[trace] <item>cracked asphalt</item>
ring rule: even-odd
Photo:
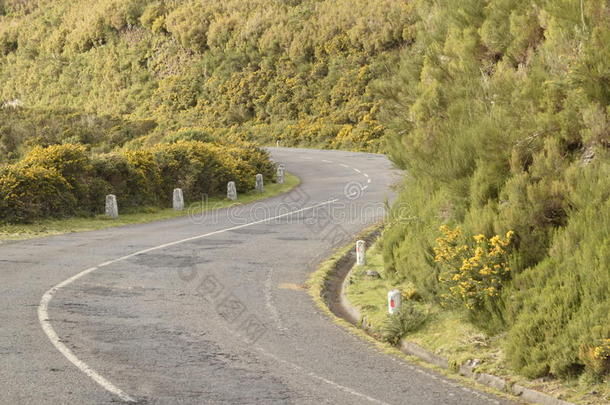
[[[337,326],[318,310],[302,286],[314,269],[334,248],[351,240],[357,232],[381,219],[385,201],[394,197],[390,186],[400,178],[384,155],[282,148],[271,148],[273,158],[303,180],[300,186],[291,192],[259,203],[152,223],[17,242],[0,243],[0,404],[119,403],[124,400],[97,383],[57,350],[41,326],[37,313],[44,293],[86,269],[96,269],[51,291],[47,321],[58,337],[59,344],[68,348],[80,361],[137,402],[155,404],[259,404],[278,403],[301,404],[321,403],[344,404],[371,403],[404,404],[476,404],[507,403],[502,399],[460,385],[437,374],[381,352]]]

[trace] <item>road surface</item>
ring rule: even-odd
[[[188,217],[153,223],[0,244],[0,404],[93,403],[106,404],[132,401],[151,404],[356,403],[401,404],[481,404],[504,403],[501,399],[460,386],[440,376],[383,353],[337,326],[317,309],[302,286],[317,264],[332,252],[333,247],[350,240],[355,233],[382,217],[385,198],[392,198],[390,186],[398,177],[385,157],[371,154],[279,148],[272,150],[273,158],[302,179],[302,185],[290,193],[251,205],[205,213],[192,212]]]

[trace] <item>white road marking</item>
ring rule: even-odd
[[[270,267],[265,280],[264,285],[264,289],[265,303],[270,313],[271,317],[275,323],[279,331],[286,332],[287,328],[283,326],[282,322],[277,309],[274,304],[271,290],[272,288],[272,281],[273,267]]]
[[[352,169],[358,173],[362,173],[361,172],[359,169],[355,168]]]
[[[102,267],[147,253],[187,242],[230,231],[239,229],[281,218],[316,208],[320,206],[331,204],[338,201],[338,199],[334,199],[301,209],[257,221],[235,226],[180,240],[160,245],[146,249],[109,261],[102,263],[97,266],[86,269],[49,289],[43,296],[38,308],[38,316],[41,327],[51,342],[61,354],[85,374],[92,379],[102,387],[126,402],[137,402],[136,400],[117,387],[90,367],[76,356],[61,340],[53,328],[49,320],[48,307],[55,293],[60,289],[72,283],[82,277]]]
[[[333,163],[333,161],[323,159],[322,162],[329,163]]]
[[[368,185],[366,185],[362,187],[362,190],[366,190],[368,187]]]
[[[257,350],[263,354],[277,361],[292,367],[297,370],[305,373],[309,376],[316,379],[328,384],[338,389],[348,393],[355,396],[362,398],[374,403],[385,405],[390,405],[385,402],[379,400],[368,396],[352,389],[341,385],[324,377],[318,375],[310,371],[305,370],[300,366],[296,364],[278,357],[267,351],[261,347],[256,347]]]
[[[367,183],[371,184],[369,183],[371,183],[371,179],[369,177],[367,180]]]
[[[40,304],[38,308],[38,315],[41,326],[43,330],[57,350],[61,353],[80,370],[97,383],[108,391],[117,396],[126,402],[137,402],[131,397],[95,371],[82,361],[66,346],[61,342],[59,337],[50,324],[48,312],[48,305],[52,298],[54,293],[59,289],[92,272],[98,269],[98,267],[93,267],[83,271],[72,277],[58,284],[46,292],[43,296]]]
[[[363,398],[371,402],[383,405],[391,405],[389,404],[368,396],[345,386],[339,384],[333,381],[305,369],[297,364],[281,358],[271,353],[259,346],[253,346],[248,343],[248,338],[238,338],[239,334],[236,334],[234,330],[228,327],[227,323],[221,323],[222,327],[231,334],[230,338],[235,341],[244,342],[248,344],[246,350],[254,349],[264,355],[275,361],[283,364],[298,372],[303,373],[310,377],[328,384],[335,388],[361,398]],[[362,340],[358,339],[355,335],[349,335],[355,342],[362,343]],[[390,357],[393,361],[397,361],[391,357]]]
[[[367,173],[363,173],[364,176],[368,178],[369,178],[369,175]]]
[[[345,168],[349,168],[349,166],[345,164],[341,164],[343,163],[339,164],[341,166]]]

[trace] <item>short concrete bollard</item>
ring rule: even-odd
[[[395,289],[388,292],[388,310],[389,314],[393,314],[397,312],[399,309],[401,305],[401,294],[399,290]]]
[[[105,208],[105,212],[106,216],[108,216],[112,218],[118,218],[119,214],[118,213],[118,206],[116,196],[112,194],[106,196]]]
[[[234,181],[230,181],[227,185],[227,198],[234,201],[237,199],[237,195],[236,186]]]
[[[363,240],[358,240],[356,243],[356,263],[359,267],[366,264],[365,253],[365,241]]]
[[[180,211],[184,209],[184,201],[183,192],[181,188],[175,188],[173,192],[173,209],[177,211]]]
[[[279,184],[283,184],[284,182],[285,165],[281,164],[277,166],[277,175],[276,173],[277,179],[277,183]]]
[[[255,189],[259,192],[263,192],[264,190],[263,174],[257,174],[256,177]]]

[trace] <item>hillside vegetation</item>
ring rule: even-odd
[[[492,335],[504,336],[506,357],[513,370],[530,377],[548,376],[575,377],[584,373],[589,378],[599,378],[610,371],[610,12],[606,0],[576,1],[478,0],[413,2],[415,42],[403,52],[397,76],[383,85],[390,156],[409,173],[384,238],[385,268],[398,280],[410,280],[424,298],[467,311],[472,322]]]
[[[384,129],[378,119],[380,103],[371,90],[373,79],[387,75],[396,63],[399,49],[413,40],[408,24],[409,8],[406,2],[392,0],[288,1],[279,0],[177,1],[152,2],[140,0],[68,1],[42,1],[2,0],[0,8],[0,101],[20,100],[25,107],[40,110],[70,110],[130,120],[152,120],[159,127],[146,139],[154,143],[169,129],[188,127],[204,128],[211,136],[245,138],[274,143],[280,139],[284,145],[303,144],[380,151]]]
[[[410,281],[421,298],[467,312],[473,325],[505,341],[505,356],[512,370],[529,377],[551,376],[604,379],[610,370],[610,9],[606,0],[377,0],[249,0],[145,1],[141,0],[49,1],[0,0],[0,123],[0,163],[11,163],[0,170],[0,187],[52,185],[48,193],[69,190],[71,208],[88,206],[91,187],[126,187],[137,192],[134,200],[148,201],[174,184],[166,156],[210,155],[222,162],[219,177],[251,175],[254,167],[270,170],[264,153],[246,141],[388,152],[393,161],[407,172],[404,186],[385,231],[382,244],[386,270],[397,282]],[[84,170],[62,172],[60,161],[44,166],[59,149],[72,154]],[[195,177],[199,166],[187,157],[182,161]],[[193,195],[202,192],[190,178],[184,180]],[[237,153],[246,163],[236,167],[230,157]],[[5,200],[0,217],[15,203]],[[45,215],[35,203],[32,215]],[[243,152],[225,152],[231,144]]]

